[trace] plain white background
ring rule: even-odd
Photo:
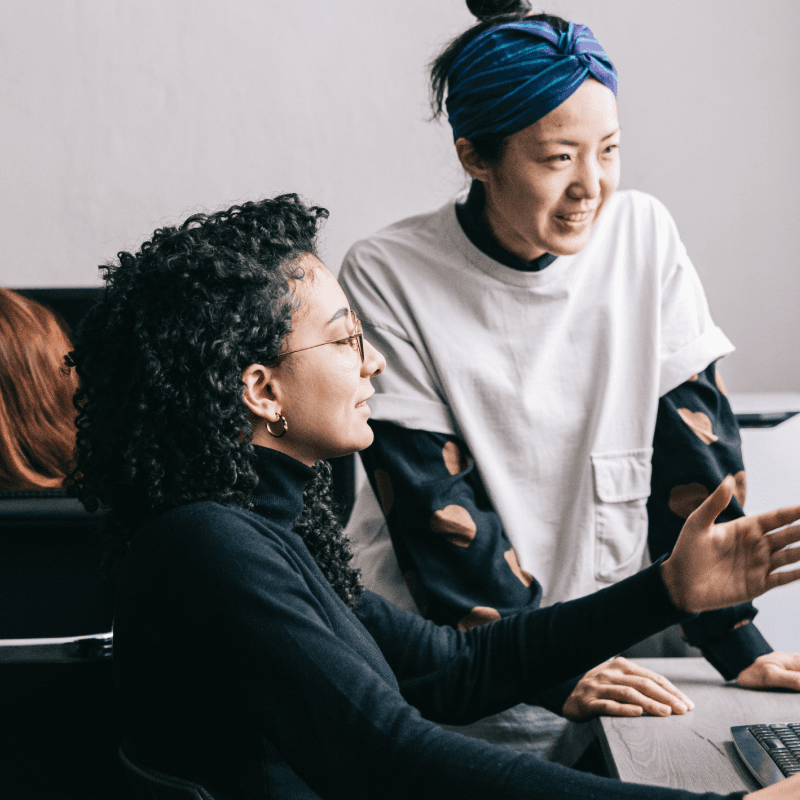
[[[351,242],[396,219],[440,205],[465,185],[447,126],[427,121],[425,64],[448,39],[473,21],[462,0],[227,0],[0,0],[0,286],[89,286],[99,281],[98,265],[143,241],[157,226],[178,222],[195,209],[215,209],[244,200],[292,190],[332,210],[324,241],[324,254],[334,272]],[[715,318],[739,349],[722,366],[729,388],[738,391],[800,390],[800,274],[796,246],[800,200],[799,95],[796,74],[800,4],[792,0],[551,0],[545,10],[589,25],[619,68],[624,187],[651,191],[670,208],[705,284]]]

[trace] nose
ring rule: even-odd
[[[595,157],[588,156],[579,160],[572,184],[570,186],[568,192],[573,199],[585,199],[594,200],[600,193],[601,189],[602,171],[601,166]]]
[[[363,340],[364,348],[364,359],[362,366],[361,373],[363,377],[376,377],[384,371],[386,364],[384,356],[373,346],[365,339]]]

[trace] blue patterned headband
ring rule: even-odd
[[[570,22],[567,31],[560,33],[547,22],[521,20],[498,25],[480,34],[461,51],[448,73],[448,94],[446,105],[455,140],[462,137],[470,140],[488,134],[510,134],[523,129],[546,115],[573,94],[589,75],[617,94],[617,76],[615,68],[588,27]]]

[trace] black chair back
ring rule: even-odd
[[[26,798],[123,798],[127,792],[124,774],[116,755],[121,737],[110,644],[113,615],[114,587],[101,568],[105,547],[100,531],[102,515],[89,515],[77,500],[57,491],[0,493],[0,721],[0,796],[14,800]]]
[[[106,545],[99,532],[103,514],[92,515],[86,512],[80,502],[60,491],[0,492],[0,639],[58,637],[87,635],[111,630],[113,617],[113,586],[103,575],[102,562]]]
[[[130,743],[124,741],[119,751],[120,759],[127,771],[135,787],[136,797],[142,800],[213,800],[211,794],[200,785],[144,766],[136,762],[131,755],[132,749]]]

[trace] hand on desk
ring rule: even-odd
[[[619,657],[596,667],[585,674],[567,699],[562,710],[563,716],[576,722],[596,715],[636,717],[645,713],[655,716],[668,716],[674,713],[683,714],[694,706],[693,702],[666,678],[623,657]]]
[[[618,657],[596,667],[585,674],[567,699],[562,710],[563,716],[576,722],[594,716],[640,716],[646,713],[653,716],[668,716],[672,714],[685,714],[695,704],[666,678],[623,657]],[[738,676],[739,686],[751,689],[785,689],[800,691],[800,654],[772,652],[761,656]]]
[[[774,652],[760,656],[748,667],[740,672],[737,679],[740,686],[751,689],[764,689],[779,688],[800,691],[800,654],[794,653],[782,653]]]

